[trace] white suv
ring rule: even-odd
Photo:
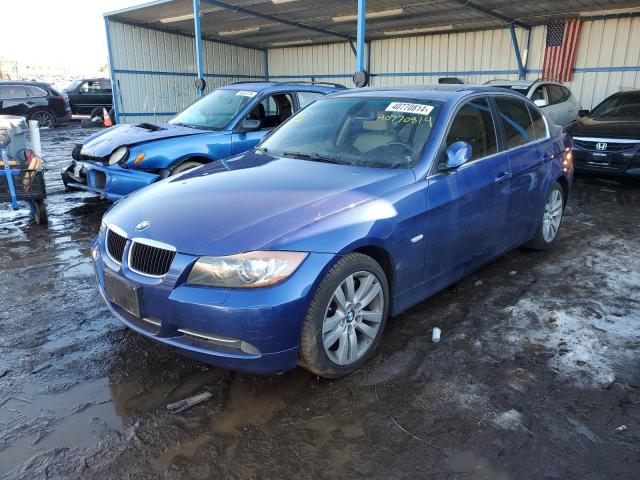
[[[524,80],[513,81],[511,80],[501,80],[497,79],[485,83],[484,85],[498,87],[507,88],[518,92],[528,97],[546,113],[551,118],[553,122],[561,126],[566,126],[577,119],[579,110],[583,108],[569,89],[563,85],[558,83],[539,80],[533,82]]]

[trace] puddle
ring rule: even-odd
[[[0,408],[0,423],[5,430],[1,433],[8,445],[0,453],[0,472],[7,472],[35,455],[57,447],[88,447],[93,445],[111,431],[123,431],[124,423],[118,415],[110,398],[107,378],[78,385],[62,393],[56,394],[39,393],[33,394],[25,393],[19,396],[9,398]]]

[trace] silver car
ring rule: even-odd
[[[519,80],[498,80],[487,81],[484,85],[506,88],[516,91],[530,98],[538,106],[557,124],[561,126],[566,126],[578,118],[578,113],[582,108],[579,102],[568,88],[559,83],[540,80],[533,81]]]

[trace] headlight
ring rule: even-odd
[[[196,285],[227,288],[253,288],[274,285],[283,281],[294,272],[306,257],[307,253],[299,252],[256,251],[235,255],[219,257],[200,257],[189,274],[187,284]]]
[[[127,147],[123,146],[118,148],[113,152],[109,158],[108,163],[109,166],[115,165],[115,164],[125,160],[129,153],[129,149]]]

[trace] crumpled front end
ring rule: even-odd
[[[162,177],[158,174],[123,168],[118,165],[108,166],[102,163],[73,161],[69,167],[62,172],[62,180],[67,188],[94,192],[102,197],[112,201],[117,200],[139,189],[149,185]]]

